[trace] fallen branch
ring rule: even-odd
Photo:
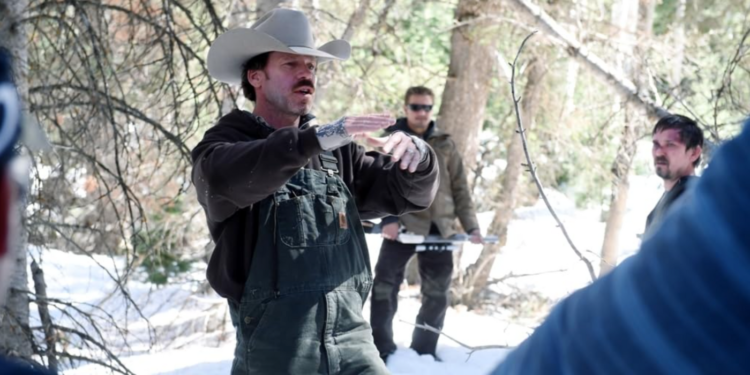
[[[549,211],[560,227],[567,241],[580,260],[585,263],[591,276],[592,282],[596,280],[594,269],[590,261],[582,255],[573,242],[563,224],[552,207],[545,193],[542,185],[536,173],[536,168],[533,163],[528,148],[528,143],[525,134],[525,130],[522,123],[520,111],[518,105],[520,98],[517,99],[515,87],[515,75],[518,59],[526,43],[537,31],[533,31],[522,41],[511,67],[511,78],[510,82],[512,95],[518,128],[518,132],[522,141],[524,153],[526,157],[528,169],[543,200]]]
[[[510,273],[499,278],[488,281],[487,286],[492,285],[503,282],[506,280],[514,278],[519,278],[537,276],[548,274],[564,272],[568,271],[568,269],[560,269],[556,270],[546,271],[536,273],[518,274]]]
[[[483,350],[494,349],[507,349],[511,346],[503,345],[494,345],[472,346],[466,344],[446,334],[440,330],[423,323],[424,324],[417,324],[411,323],[403,320],[399,320],[403,323],[422,329],[444,336],[454,342],[469,350],[469,359],[473,353],[477,351]]]

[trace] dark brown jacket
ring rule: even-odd
[[[461,156],[457,149],[455,144],[448,134],[439,132],[433,120],[422,138],[434,149],[438,160],[440,181],[438,191],[432,205],[429,209],[404,215],[399,218],[400,223],[410,232],[421,235],[426,235],[430,232],[431,224],[435,224],[442,237],[448,237],[456,233],[455,220],[458,218],[464,231],[469,232],[479,228],[478,222]],[[385,133],[391,133],[395,131],[402,131],[413,134],[407,123],[406,119],[402,118],[393,126],[387,129]],[[387,218],[383,223],[396,221],[392,218]]]
[[[205,211],[211,236],[216,245],[208,266],[207,277],[212,287],[223,297],[239,303],[247,279],[259,228],[257,221],[259,213],[257,202],[261,201],[282,186],[301,168],[322,169],[319,157],[321,150],[314,128],[309,126],[314,118],[306,115],[300,120],[301,126],[274,130],[260,118],[246,111],[235,110],[219,120],[218,124],[207,131],[202,140],[192,151],[193,166],[192,179],[196,187],[199,202]],[[428,208],[436,194],[438,173],[436,159],[433,150],[413,174],[401,170],[391,162],[390,156],[377,152],[365,152],[363,147],[353,143],[332,151],[338,160],[339,174],[354,197],[362,219],[370,219],[390,215],[399,215]]]

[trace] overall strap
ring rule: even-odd
[[[323,151],[319,154],[321,165],[321,169],[325,172],[327,172],[329,176],[332,176],[339,173],[338,163],[338,159],[335,157],[331,151]]]

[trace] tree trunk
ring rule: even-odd
[[[605,230],[605,234],[601,252],[600,269],[600,276],[604,275],[616,266],[619,250],[619,233],[624,218],[629,190],[629,174],[636,148],[636,133],[634,128],[632,114],[634,112],[632,108],[625,109],[625,122],[620,144],[617,155],[612,167],[613,178],[612,195]]]
[[[222,116],[229,113],[236,108],[242,108],[246,100],[240,87],[233,88],[227,87],[223,87],[221,91],[223,96],[222,103],[220,107],[219,116]],[[226,15],[223,21],[223,25],[226,25],[226,30],[230,30],[239,27],[249,27],[254,21],[250,22],[246,17],[241,17],[235,14],[236,11],[240,10],[240,2],[233,0],[227,10]]]
[[[575,59],[569,59],[566,64],[565,83],[565,98],[560,117],[560,119],[564,125],[577,120],[570,117],[573,113],[575,109],[575,93],[577,86],[580,67],[580,63]],[[571,24],[578,25],[572,35],[577,39],[580,39],[581,35],[584,31],[582,23],[582,9],[583,5],[579,2],[574,2],[575,5],[568,10],[571,20]]]
[[[525,160],[521,138],[513,127],[508,148],[507,165],[502,177],[502,190],[497,200],[499,204],[495,211],[494,218],[487,233],[498,234],[500,241],[496,244],[486,244],[476,262],[469,267],[463,280],[462,297],[462,303],[471,308],[475,307],[478,302],[479,295],[485,288],[489,280],[496,256],[507,242],[508,225],[513,215],[519,183]],[[523,93],[521,113],[526,130],[533,129],[534,118],[539,106],[543,86],[541,82],[545,71],[544,63],[537,57],[530,62],[526,69],[526,83]]]
[[[685,42],[685,22],[686,0],[678,0],[674,24],[675,24],[674,33],[674,46],[675,50],[671,65],[671,75],[670,84],[675,89],[677,94],[679,95],[679,88],[682,78],[682,66],[684,62]]]
[[[319,70],[317,75],[315,100],[316,104],[322,103],[333,79],[332,78],[340,72],[340,65],[337,63],[330,63],[322,66]],[[370,0],[360,0],[358,5],[350,17],[345,30],[340,38],[350,43],[359,27],[363,25],[367,10],[369,9],[370,4]]]
[[[496,35],[487,32],[491,20],[472,21],[487,14],[496,13],[499,7],[496,1],[478,0],[460,0],[455,11],[455,23],[464,25],[453,29],[451,39],[451,54],[448,76],[443,93],[438,122],[440,129],[450,134],[456,144],[471,179],[475,165],[478,146],[478,135],[481,129],[490,88],[491,76],[494,64],[493,45]]]
[[[567,64],[565,86],[565,101],[563,107],[561,118],[563,122],[573,121],[574,120],[569,118],[575,109],[575,93],[578,81],[578,77],[580,68],[580,64],[574,59],[570,59]]]
[[[625,103],[624,114],[624,127],[618,152],[612,167],[613,179],[612,195],[605,230],[605,234],[601,252],[600,275],[604,275],[616,266],[619,250],[619,234],[625,214],[629,189],[629,174],[636,151],[636,143],[638,136],[638,130],[643,122],[641,111],[630,103]],[[613,11],[613,22],[620,31],[618,38],[622,47],[617,56],[618,65],[625,74],[631,76],[634,82],[642,87],[642,68],[639,62],[640,51],[635,51],[636,60],[631,58],[636,45],[641,45],[650,38],[653,20],[652,0],[621,0],[617,7]],[[618,103],[626,101],[627,97],[618,97]]]
[[[308,17],[314,30],[318,30],[318,26],[321,21],[319,16],[320,2],[319,0],[305,0],[300,4],[300,8],[304,11]]]
[[[346,28],[341,38],[342,39],[350,42],[354,36],[357,29],[359,27],[363,24],[367,11],[370,5],[370,0],[360,0],[359,4],[351,16],[348,23]]]
[[[28,276],[26,242],[26,231],[20,225],[17,230],[20,230],[15,251],[15,271],[12,278],[5,309],[0,309],[0,354],[14,356],[29,359],[32,354],[29,326],[29,301],[27,293],[28,289]],[[0,47],[8,49],[13,58],[14,76],[22,104],[26,103],[28,88],[27,52],[26,48],[27,36],[25,27],[15,23],[22,19],[28,5],[28,0],[0,0]],[[24,211],[24,204],[19,206],[20,216]]]

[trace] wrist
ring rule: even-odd
[[[416,136],[412,135],[409,135],[417,149],[420,154],[420,163],[422,163],[427,159],[428,151],[428,147],[426,142],[420,138]]]
[[[316,130],[316,135],[321,148],[326,151],[332,150],[343,146],[351,142],[353,138],[346,131],[344,126],[345,118],[342,118],[332,123],[319,126]]]

